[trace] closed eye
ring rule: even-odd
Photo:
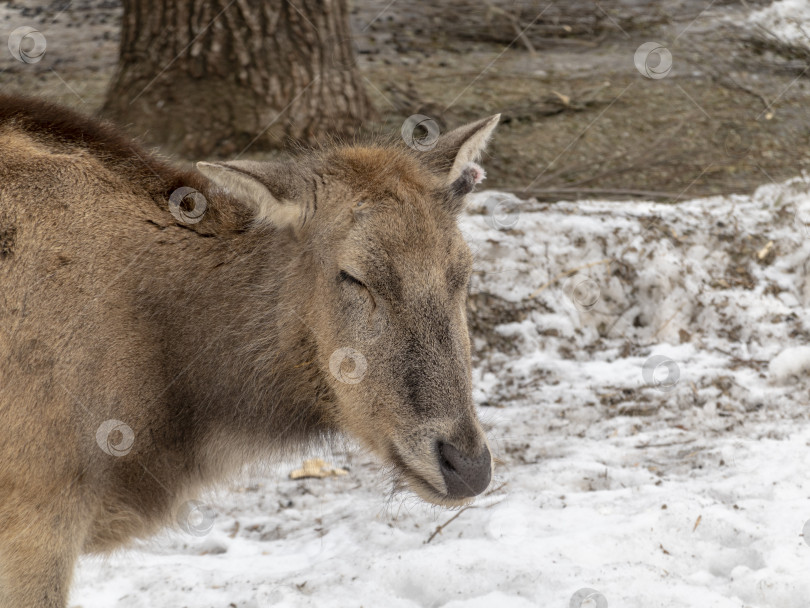
[[[376,301],[372,293],[364,283],[352,275],[342,269],[338,276],[338,280],[344,284],[353,286],[355,288],[359,288],[365,297],[372,305],[372,311],[376,309]]]
[[[346,283],[355,285],[361,287],[365,289],[366,288],[365,284],[347,272],[342,269],[339,274],[339,280]]]

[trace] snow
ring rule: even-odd
[[[810,4],[805,0],[777,0],[765,8],[752,12],[748,19],[751,24],[759,25],[765,28],[783,42],[810,48]]]
[[[806,376],[810,370],[810,346],[788,347],[780,353],[770,362],[769,369],[772,380],[777,383],[784,382],[794,379],[798,379],[802,376]]]
[[[87,608],[172,606],[262,608],[270,606],[500,608],[543,607],[610,608],[806,608],[810,594],[810,547],[802,535],[810,529],[810,428],[807,424],[810,395],[810,279],[810,181],[799,177],[784,184],[763,186],[750,196],[715,197],[671,205],[642,202],[522,202],[502,192],[475,193],[461,225],[477,255],[470,302],[476,309],[474,379],[476,400],[498,461],[491,491],[464,511],[447,512],[406,495],[393,497],[375,459],[346,443],[315,455],[349,471],[346,476],[292,481],[286,475],[301,462],[282,463],[271,470],[251,471],[230,486],[200,498],[214,516],[209,532],[173,530],[107,558],[83,557],[70,604]]]

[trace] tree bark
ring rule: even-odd
[[[352,45],[345,0],[125,0],[119,64],[101,112],[106,117],[127,126],[148,144],[155,144],[186,157],[233,156],[246,151],[281,147],[291,139],[312,144],[327,134],[350,135],[363,121],[373,118],[373,110],[361,82]]]

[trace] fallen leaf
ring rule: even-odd
[[[310,459],[304,461],[302,468],[294,470],[289,474],[290,479],[317,478],[334,477],[347,475],[348,471],[341,468],[337,468],[320,458]]]
[[[758,259],[762,260],[767,256],[774,244],[774,241],[769,241],[764,247],[757,252]]]
[[[552,90],[552,93],[557,96],[557,97],[565,106],[569,106],[570,104],[570,97],[554,90]]]

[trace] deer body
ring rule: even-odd
[[[438,504],[461,504],[482,491],[490,479],[491,458],[470,397],[469,345],[463,302],[470,255],[455,224],[455,215],[476,178],[466,164],[479,154],[498,119],[488,119],[448,133],[434,150],[422,154],[388,144],[375,147],[334,147],[285,163],[200,163],[200,173],[177,171],[139,149],[108,127],[41,102],[0,96],[0,606],[63,608],[78,554],[108,551],[176,520],[178,509],[202,487],[221,479],[248,462],[281,454],[345,432],[373,451],[422,497]]]

